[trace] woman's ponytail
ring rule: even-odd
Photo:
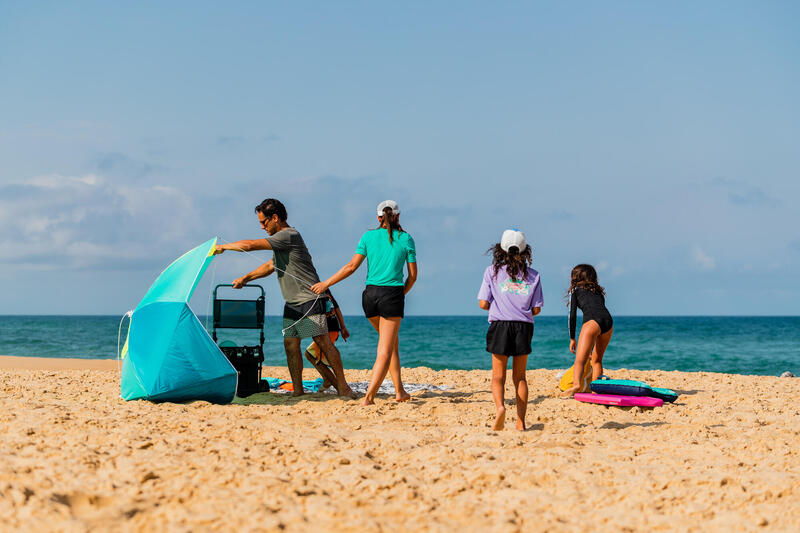
[[[399,215],[394,213],[391,207],[385,207],[383,210],[383,214],[381,217],[381,221],[380,228],[386,228],[389,236],[390,243],[393,242],[393,231],[396,230],[400,232],[404,231],[399,222]]]

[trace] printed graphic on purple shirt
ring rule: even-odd
[[[478,299],[490,302],[489,317],[489,322],[500,321],[512,321],[533,322],[532,307],[543,307],[543,299],[539,273],[532,268],[528,268],[524,279],[518,280],[511,279],[504,266],[500,268],[495,276],[493,266],[488,266],[484,273],[483,281],[478,294]]]

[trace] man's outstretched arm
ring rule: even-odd
[[[275,269],[273,260],[270,260],[251,272],[237,279],[232,282],[233,288],[240,289],[248,283],[254,280],[266,277],[273,273]]]
[[[268,250],[273,248],[266,239],[256,239],[254,240],[242,240],[230,243],[216,245],[214,253],[215,255],[222,254],[224,251],[229,250],[241,252],[248,252],[258,250]]]

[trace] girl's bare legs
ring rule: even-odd
[[[386,375],[389,370],[397,336],[402,318],[398,317],[385,318],[381,317],[373,317],[369,319],[375,328],[377,321],[377,329],[379,336],[376,358],[372,371],[371,377],[363,403],[364,406],[374,404],[374,399]],[[400,390],[404,390],[401,382]],[[399,366],[399,354],[398,356],[398,368]]]
[[[605,351],[611,339],[613,332],[613,328],[605,333],[598,336],[594,348],[591,355],[592,369],[592,381],[597,380],[603,373],[602,359]]]
[[[504,404],[504,385],[505,385],[508,356],[492,354],[492,377],[491,386],[492,394],[497,410],[496,420],[493,426],[493,430],[501,430],[504,426],[506,412]]]
[[[528,355],[520,355],[512,358],[512,379],[514,383],[516,394],[516,408],[518,418],[516,424],[516,429],[524,431],[526,428],[525,421],[528,399],[528,388],[526,378],[526,370]]]
[[[576,355],[573,370],[573,387],[563,392],[560,397],[572,397],[575,393],[580,391],[583,377],[584,367],[594,347],[596,341],[600,333],[600,328],[595,320],[584,322],[580,331],[576,351]]]

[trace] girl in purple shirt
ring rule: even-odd
[[[518,418],[516,425],[518,430],[526,430],[525,419],[528,397],[526,374],[527,359],[531,351],[534,316],[539,313],[543,304],[541,284],[538,272],[530,267],[532,260],[532,252],[522,232],[509,229],[503,233],[501,241],[489,249],[493,256],[493,264],[485,270],[481,287],[478,294],[479,308],[489,311],[489,328],[487,334],[486,350],[492,354],[492,393],[498,413],[492,429],[497,430],[503,429],[505,420],[504,391],[508,359],[512,358],[512,377],[516,393],[516,406]]]

